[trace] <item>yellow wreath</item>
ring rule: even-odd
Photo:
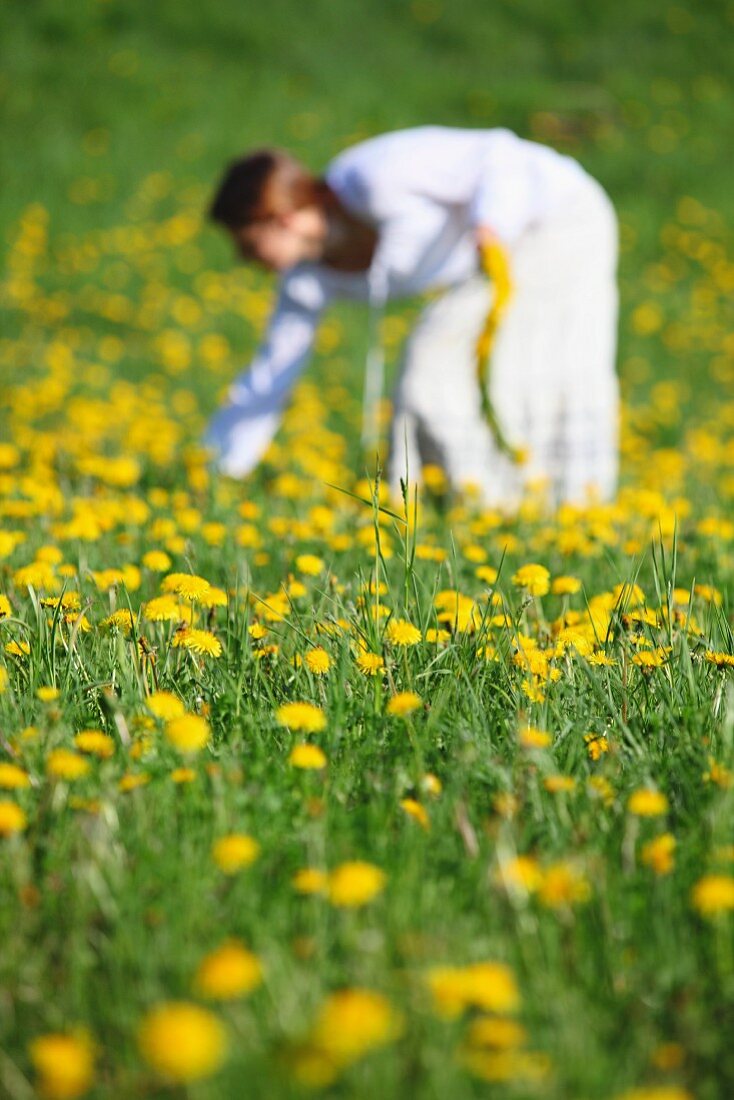
[[[516,464],[521,464],[526,460],[524,451],[511,445],[502,432],[489,393],[489,371],[491,354],[499,324],[513,295],[513,287],[510,276],[508,259],[505,250],[499,242],[491,241],[480,246],[481,266],[492,282],[493,288],[492,304],[476,344],[477,377],[479,385],[482,412],[494,437],[497,447]]]

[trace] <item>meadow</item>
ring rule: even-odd
[[[193,6],[113,0],[10,2],[0,15],[3,166],[0,379],[0,1097],[296,1100],[308,1096],[534,1100],[723,1100],[734,1093],[734,663],[734,264],[728,140],[734,116],[729,61],[734,8],[722,2],[612,5],[401,2]],[[214,476],[199,442],[203,425],[255,348],[273,302],[273,277],[238,263],[204,214],[224,162],[258,144],[286,145],[315,168],[360,136],[425,122],[508,127],[574,155],[603,182],[620,211],[622,478],[616,501],[548,512],[537,494],[512,516],[448,495],[436,469],[419,499],[388,500],[374,459],[357,448],[367,313],[339,303],[321,324],[314,356],[263,465],[244,483]],[[422,301],[391,303],[382,328],[391,374]]]

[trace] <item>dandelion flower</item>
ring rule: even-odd
[[[113,737],[99,730],[82,730],[74,736],[74,743],[76,748],[85,753],[103,758],[110,758],[115,752],[115,741]]]
[[[178,598],[171,593],[154,598],[143,605],[143,617],[147,620],[153,622],[163,622],[167,621],[180,622],[190,622],[192,617],[191,607],[185,604],[181,604]]]
[[[552,742],[552,737],[548,732],[539,730],[531,727],[526,727],[519,732],[518,739],[521,746],[526,749],[540,749],[549,747]]]
[[[119,790],[124,793],[128,793],[141,787],[147,785],[150,781],[150,775],[145,772],[140,772],[136,773],[127,773],[120,778],[118,785]]]
[[[260,853],[260,844],[249,835],[232,833],[221,837],[216,840],[212,848],[212,856],[219,869],[227,874],[234,874],[253,863]]]
[[[547,776],[543,781],[543,785],[546,791],[550,793],[565,793],[573,791],[576,786],[576,782],[575,778],[561,774]]]
[[[314,733],[323,730],[326,726],[326,717],[320,708],[308,702],[294,702],[281,705],[276,712],[276,717],[279,723],[292,730],[308,733]]]
[[[649,867],[658,875],[665,875],[670,873],[674,866],[674,856],[676,845],[676,838],[670,833],[664,833],[643,845],[641,853],[641,859],[643,864]]]
[[[262,966],[258,958],[236,939],[230,939],[206,956],[199,965],[194,980],[194,989],[202,996],[210,999],[229,1000],[245,996],[257,987],[262,981]]]
[[[180,1001],[162,1003],[149,1011],[142,1021],[138,1033],[138,1045],[144,1059],[155,1070],[170,1081],[181,1084],[207,1077],[218,1069],[226,1056],[228,1042],[225,1027],[213,1013],[195,1004]]]
[[[177,696],[170,692],[164,691],[157,691],[148,696],[145,702],[147,708],[155,717],[164,721],[182,716],[185,712],[185,706],[182,700]]]
[[[402,1014],[398,1013],[384,996],[371,990],[354,988],[341,990],[329,995],[320,1010],[309,1034],[309,1041],[318,1049],[324,1051],[338,1066],[345,1066],[353,1063],[369,1051],[392,1041],[401,1034],[404,1026]]]
[[[208,580],[193,574],[173,573],[166,576],[161,583],[161,589],[165,592],[172,592],[191,603],[199,600],[209,592],[210,586]]]
[[[412,713],[420,707],[422,703],[421,697],[416,692],[400,692],[391,697],[387,705],[387,713],[392,716],[406,716]]]
[[[28,773],[22,768],[12,763],[6,762],[0,762],[0,789],[10,790],[14,789],[27,788],[30,784],[30,779]]]
[[[557,909],[567,907],[587,901],[590,896],[591,890],[588,882],[581,872],[565,861],[559,861],[549,866],[543,873],[538,892],[538,897],[542,905],[548,908]]]
[[[702,877],[695,885],[691,894],[692,904],[703,917],[714,917],[720,913],[734,910],[734,877],[726,874],[709,874]]]
[[[384,659],[378,654],[366,651],[361,653],[356,659],[357,666],[362,673],[367,676],[376,676],[384,667]]]
[[[209,631],[186,626],[176,631],[172,641],[173,647],[183,647],[196,653],[219,658],[222,652],[221,642]]]
[[[555,595],[572,595],[577,593],[581,590],[582,584],[581,579],[571,576],[560,576],[553,579],[550,590]]]
[[[177,767],[171,771],[171,778],[174,783],[183,784],[194,782],[198,776],[194,769],[187,767]]]
[[[303,554],[297,556],[295,560],[295,566],[298,572],[310,576],[317,576],[324,570],[324,563],[322,559],[317,556],[309,554]]]
[[[379,867],[364,861],[348,861],[335,868],[329,876],[328,891],[329,900],[335,907],[356,908],[368,903],[383,890],[386,882],[386,875]]]
[[[523,589],[533,596],[538,597],[547,594],[550,588],[550,573],[543,565],[532,563],[521,567],[512,575],[512,582],[515,586]]]
[[[85,776],[90,770],[90,763],[78,753],[64,748],[57,748],[50,752],[46,762],[46,768],[47,774],[55,778],[72,781]]]
[[[307,653],[304,659],[306,665],[313,674],[321,676],[326,674],[331,667],[332,663],[331,658],[327,652],[323,647],[316,647]]]
[[[420,630],[407,620],[392,618],[389,623],[386,630],[386,638],[393,645],[403,647],[412,646],[422,641],[422,635]]]
[[[434,1004],[439,1014],[448,1018],[454,1017],[471,1007],[500,1014],[512,1014],[518,1011],[520,1006],[520,997],[514,973],[507,965],[499,962],[487,961],[461,967],[445,966],[435,967],[428,971],[427,980],[434,999]]]
[[[210,726],[204,717],[192,714],[184,714],[179,717],[170,719],[165,725],[165,735],[167,739],[180,753],[195,753],[200,751],[208,742],[211,732]]]
[[[400,805],[407,815],[414,819],[423,829],[428,830],[430,827],[430,821],[429,816],[424,806],[416,800],[411,798],[405,798],[400,801]]]
[[[29,1054],[38,1078],[38,1092],[51,1100],[71,1100],[84,1094],[91,1086],[94,1074],[94,1046],[86,1032],[81,1029],[73,1034],[50,1033],[38,1036],[29,1043]]]
[[[36,697],[43,702],[51,702],[57,700],[60,695],[59,689],[52,686],[39,686],[36,691]]]
[[[0,836],[8,837],[25,829],[27,825],[26,815],[20,806],[8,799],[2,799],[0,802]]]
[[[292,766],[300,769],[315,770],[321,770],[327,766],[327,757],[319,746],[312,744],[305,743],[294,746],[288,758],[289,762]]]
[[[100,622],[100,627],[106,629],[116,629],[127,636],[131,632],[135,621],[132,613],[128,608],[123,608],[115,611]]]
[[[143,555],[142,562],[144,567],[154,572],[165,572],[171,567],[171,560],[168,554],[160,550],[152,550],[147,552]]]
[[[638,816],[658,816],[666,813],[668,809],[668,800],[662,792],[647,788],[639,788],[631,794],[627,804],[628,812]]]
[[[304,868],[296,872],[292,880],[292,885],[299,893],[308,894],[312,894],[325,893],[328,888],[329,876],[325,871],[315,868]]]

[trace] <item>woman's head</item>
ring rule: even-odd
[[[327,233],[327,210],[333,199],[329,187],[323,179],[314,176],[300,162],[285,151],[275,148],[263,148],[229,164],[219,185],[209,210],[210,217],[230,232],[240,253],[244,258],[254,260],[273,270],[282,271],[305,259],[318,259]]]

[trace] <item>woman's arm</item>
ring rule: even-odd
[[[229,401],[211,419],[203,443],[214,452],[219,471],[234,477],[243,477],[257,465],[277,431],[285,403],[295,382],[308,363],[320,317],[326,302],[322,287],[310,295],[298,292],[298,283],[287,274],[280,281],[276,302],[269,320],[264,338],[249,367],[235,379],[229,391]]]

